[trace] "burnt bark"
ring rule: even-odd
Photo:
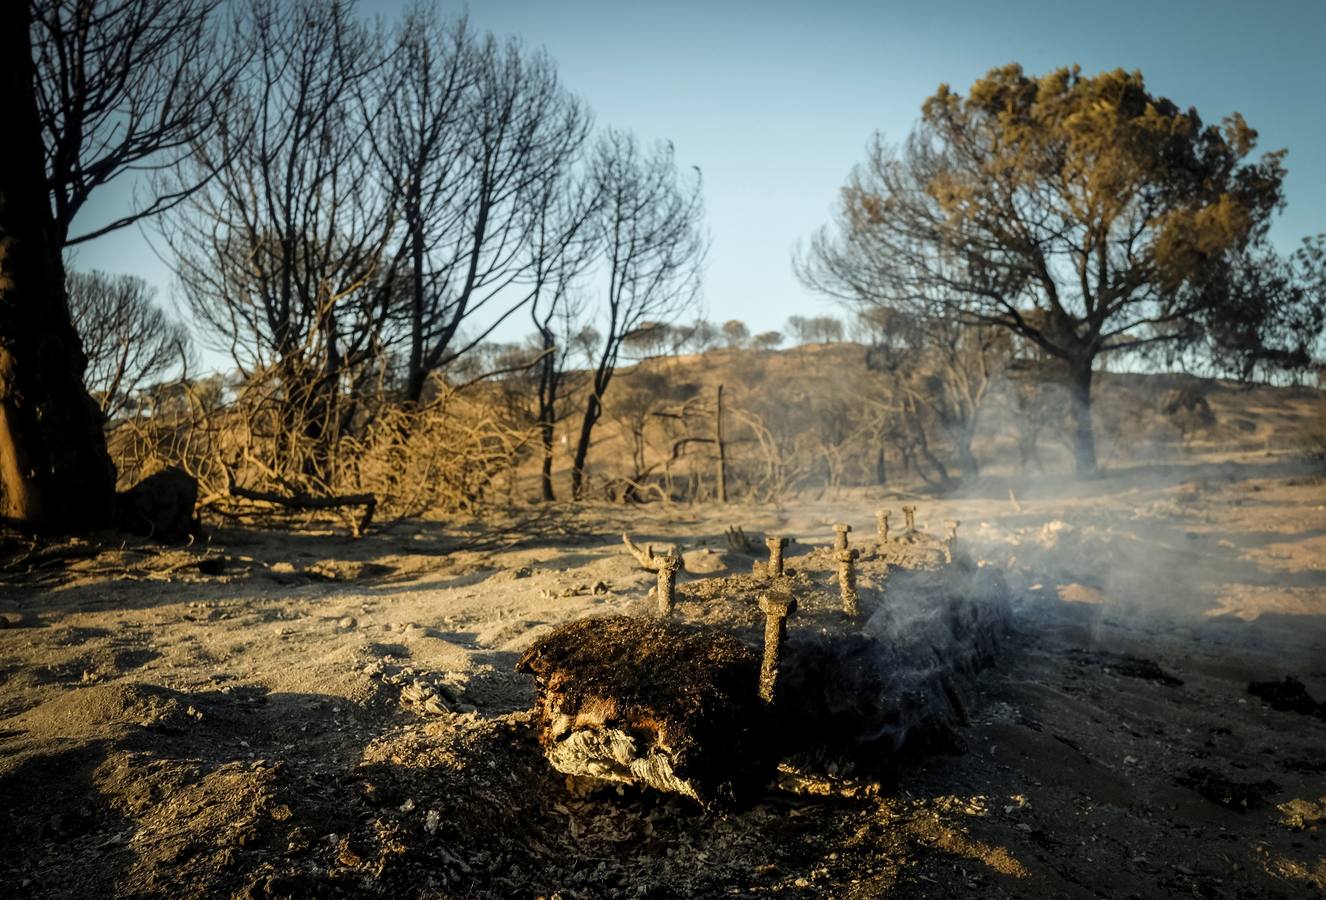
[[[601,415],[602,406],[599,398],[600,394],[597,390],[588,397],[574,456],[571,475],[572,483],[572,497],[577,500],[583,499],[585,467],[594,427]]]
[[[716,477],[717,498],[720,503],[726,503],[728,499],[727,494],[726,448],[722,424],[723,412],[723,384],[718,384],[716,391],[716,399],[714,429],[714,440],[717,452]]]
[[[1097,463],[1091,405],[1092,377],[1092,359],[1088,357],[1071,362],[1068,378],[1068,386],[1073,424],[1075,471],[1078,477],[1090,476],[1097,472]]]
[[[576,620],[537,640],[520,659],[516,670],[534,675],[538,686],[535,715],[539,738],[552,765],[566,774],[651,787],[688,796],[704,805],[738,800],[761,788],[772,774],[773,758],[764,729],[767,711],[757,694],[759,665],[756,653],[735,639],[708,628],[614,616]]]
[[[51,212],[43,161],[44,152],[34,90],[29,4],[20,2],[0,5],[0,120],[10,125],[8,163],[0,166],[0,521],[27,531],[47,533],[84,532],[109,525],[114,511],[115,470],[107,451],[100,410],[82,382],[87,360],[71,321],[66,298],[60,236]]]
[[[541,448],[541,462],[540,475],[541,497],[544,502],[552,502],[556,499],[553,487],[553,470],[558,392],[560,379],[558,350],[550,330],[542,327],[541,335],[543,358],[540,364],[538,391],[538,412],[537,419],[539,423]]]

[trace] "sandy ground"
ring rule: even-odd
[[[789,770],[749,809],[704,812],[682,799],[631,791],[580,797],[546,766],[530,734],[531,685],[512,665],[532,639],[572,617],[625,609],[654,582],[620,547],[623,527],[641,541],[683,544],[692,581],[737,565],[722,536],[729,524],[828,544],[836,519],[872,535],[874,509],[910,501],[877,492],[807,499],[779,507],[592,508],[493,525],[410,522],[357,541],[334,534],[218,530],[209,545],[167,551],[138,545],[10,548],[0,576],[0,895],[17,897],[170,896],[684,896],[1301,897],[1326,893],[1326,707],[1278,710],[1248,691],[1249,683],[1295,676],[1315,700],[1326,701],[1326,479],[1319,464],[1252,457],[1121,469],[1088,484],[982,482],[964,498],[916,499],[923,528],[958,518],[969,550],[1004,571],[1014,594],[1015,624],[955,753],[902,769],[883,782],[803,777]]]

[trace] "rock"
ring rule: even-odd
[[[342,632],[346,632],[354,630],[357,626],[357,620],[353,617],[348,615],[343,617],[338,621],[337,626],[338,630]]]
[[[168,542],[184,541],[203,534],[201,525],[195,514],[198,486],[195,479],[177,467],[168,467],[145,478],[128,490],[118,494],[116,500],[116,523],[119,528],[129,533]]]
[[[443,696],[443,688],[437,685],[427,683],[419,678],[414,678],[402,687],[400,695],[401,705],[421,715],[445,715],[450,711],[447,703]]]
[[[194,566],[200,574],[216,576],[224,573],[230,561],[226,556],[215,556],[201,559]]]

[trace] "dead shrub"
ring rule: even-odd
[[[281,518],[303,523],[331,518],[344,524],[357,536],[375,521],[394,521],[432,511],[476,511],[492,498],[495,480],[512,468],[535,433],[520,423],[501,418],[487,399],[483,383],[459,390],[439,380],[432,400],[418,405],[397,403],[385,390],[366,396],[339,393],[336,400],[288,394],[274,376],[258,376],[234,386],[217,381],[183,382],[157,389],[155,398],[114,428],[109,442],[122,479],[129,484],[168,465],[179,466],[199,481],[199,512],[240,520]]]

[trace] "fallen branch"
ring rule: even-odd
[[[23,556],[0,564],[0,572],[27,574],[39,569],[63,565],[67,562],[93,558],[101,553],[104,548],[100,543],[76,541],[64,544],[36,544]]]
[[[372,494],[357,494],[337,496],[312,496],[300,494],[289,496],[246,488],[232,483],[229,487],[229,494],[234,497],[255,502],[268,503],[296,510],[314,510],[335,509],[351,506],[363,506],[364,510],[361,516],[351,521],[352,532],[355,537],[361,536],[371,523],[377,506],[377,497]]]

